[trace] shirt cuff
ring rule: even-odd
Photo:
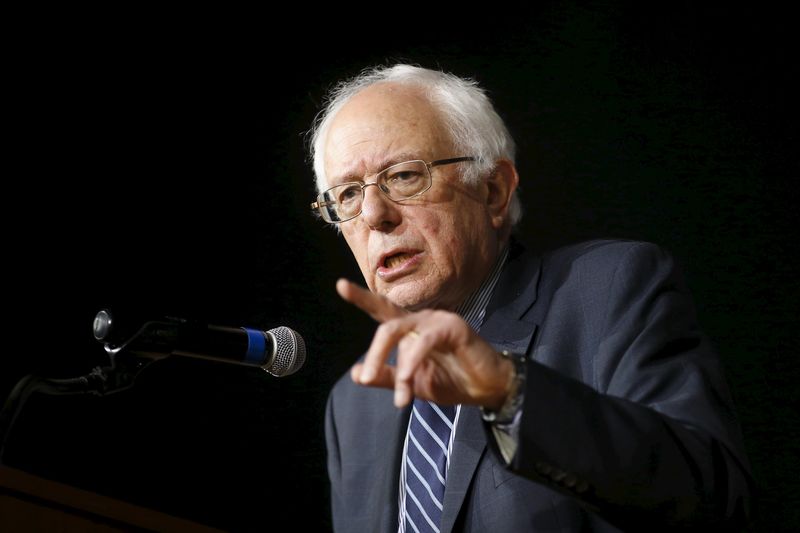
[[[510,464],[517,450],[519,438],[519,433],[522,411],[520,406],[509,423],[495,423],[491,424],[492,433],[503,458],[508,466]]]
[[[506,464],[510,463],[516,452],[519,439],[519,431],[525,388],[526,367],[527,359],[524,354],[513,354],[504,350],[500,355],[511,360],[513,364],[513,371],[509,394],[504,403],[497,412],[481,408],[481,414],[484,421],[490,423],[495,440]]]

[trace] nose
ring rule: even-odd
[[[363,190],[364,197],[362,201],[362,211],[361,216],[371,229],[381,231],[390,231],[395,227],[400,224],[402,217],[400,211],[399,206],[380,191],[377,183],[369,183],[364,185]],[[374,188],[370,187],[375,184]]]

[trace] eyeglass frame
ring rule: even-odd
[[[436,166],[472,161],[477,161],[477,158],[472,156],[464,156],[460,157],[450,158],[427,162],[417,159],[400,162],[391,165],[372,175],[377,176],[385,173],[395,167],[406,164],[419,162],[425,164],[429,178],[429,183],[424,189],[408,197],[397,200],[389,196],[387,192],[382,189],[378,183],[377,179],[372,182],[346,182],[338,184],[323,191],[317,195],[317,201],[310,204],[311,209],[318,211],[322,219],[331,224],[339,224],[351,220],[360,216],[363,211],[363,201],[365,197],[364,190],[367,186],[375,185],[384,196],[395,203],[401,203],[419,196],[428,191],[432,186],[433,182],[433,178],[431,169]],[[323,208],[335,202],[328,202],[323,199],[324,195],[331,190],[344,185],[356,185],[360,187],[362,205],[358,212],[354,215],[345,219],[336,221],[326,221],[323,212]]]

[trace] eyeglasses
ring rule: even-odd
[[[311,204],[311,209],[317,209],[325,222],[337,224],[355,218],[361,214],[364,196],[364,189],[369,186],[374,185],[387,197],[393,201],[399,203],[421,195],[431,187],[432,183],[431,167],[445,165],[468,161],[475,161],[475,157],[458,157],[433,161],[429,163],[421,160],[407,161],[393,165],[381,171],[375,175],[375,181],[370,183],[352,182],[343,183],[330,188],[318,195],[317,201]]]

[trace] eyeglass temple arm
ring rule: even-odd
[[[314,202],[310,204],[311,209],[318,209],[322,207],[324,207],[335,204],[335,202],[325,201],[321,201],[323,202]]]

